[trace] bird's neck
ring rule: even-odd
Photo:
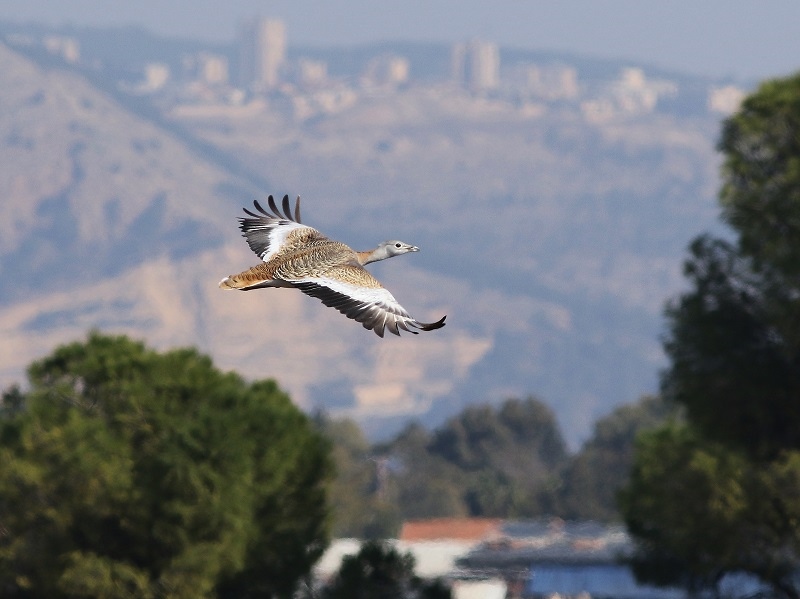
[[[377,261],[383,260],[389,257],[389,255],[386,250],[387,247],[381,246],[369,251],[360,251],[356,252],[360,264],[365,265]]]

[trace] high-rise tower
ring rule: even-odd
[[[280,81],[281,71],[286,59],[286,29],[283,21],[256,17],[242,22],[240,29],[239,47],[240,53],[239,77],[241,86],[259,89],[269,89],[275,87]]]
[[[457,44],[453,47],[452,56],[452,68],[455,81],[475,91],[492,89],[497,87],[499,83],[500,58],[497,44],[476,40],[470,42]]]

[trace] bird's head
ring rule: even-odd
[[[411,252],[418,252],[419,248],[401,241],[395,240],[381,242],[372,252],[364,252],[360,253],[360,260],[361,264],[366,264],[390,258],[399,255]]]
[[[418,252],[419,248],[417,247],[398,240],[389,240],[381,243],[378,247],[384,250],[387,256],[390,257],[411,252]]]

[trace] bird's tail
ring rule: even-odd
[[[242,285],[237,285],[237,275],[231,275],[222,279],[219,283],[219,288],[227,290],[240,289]]]
[[[228,276],[222,279],[219,283],[219,288],[227,290],[248,290],[260,288],[275,287],[292,287],[289,283],[279,280],[272,279],[268,273],[264,271],[263,265],[258,265],[238,274]]]

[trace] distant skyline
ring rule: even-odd
[[[274,17],[286,21],[288,45],[342,46],[381,41],[412,41],[453,42],[473,38],[492,40],[505,47],[560,51],[600,58],[625,59],[685,73],[748,81],[788,75],[800,69],[800,2],[793,0],[616,0],[543,2],[532,0],[411,0],[337,0],[145,0],[14,0],[0,3],[0,20],[19,22],[40,22],[52,25],[101,26],[140,25],[160,35],[218,42],[233,42],[240,20],[255,15]]]

